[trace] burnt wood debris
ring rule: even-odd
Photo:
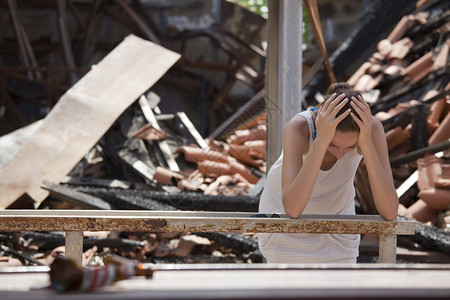
[[[8,0],[0,3],[3,20],[0,44],[1,97],[0,102],[0,174],[17,150],[42,122],[63,95],[126,37],[131,34],[180,54],[181,58],[149,89],[128,106],[70,172],[58,182],[43,181],[40,187],[49,193],[42,202],[25,193],[3,208],[69,209],[177,210],[256,212],[265,177],[266,121],[264,91],[264,64],[266,55],[263,45],[266,20],[230,2],[224,2],[222,24],[205,17],[195,26],[170,24],[175,11],[196,11],[207,5],[204,1],[186,1],[161,4],[141,1],[20,1]],[[417,262],[450,262],[450,113],[449,53],[450,1],[375,1],[364,14],[363,21],[350,37],[330,55],[330,64],[337,79],[348,82],[361,92],[385,128],[394,178],[401,205],[398,218],[413,218],[419,221],[415,236],[399,236],[398,246],[410,250],[409,255],[397,255],[398,260]],[[86,233],[84,239],[84,265],[99,263],[103,256],[113,254],[145,262],[262,262],[255,235],[235,233],[156,233],[106,232],[102,233]],[[63,232],[26,232],[0,232],[0,263],[27,265],[49,264],[64,251]],[[357,212],[363,214],[376,214],[363,162],[355,178]],[[304,86],[305,106],[318,105],[327,84],[325,70],[318,70]],[[29,16],[51,17],[48,33],[31,32]],[[370,240],[363,237],[358,262],[374,262]],[[236,98],[233,93],[235,86],[243,86],[249,96],[245,99]],[[426,251],[424,258],[413,255],[413,251]],[[237,19],[237,14],[244,14],[247,22]],[[304,63],[305,73],[313,64]],[[239,31],[229,29],[241,26]]]

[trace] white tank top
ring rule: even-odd
[[[266,234],[260,233],[258,237],[260,250],[269,263],[311,263],[356,262],[358,251],[360,236],[352,234],[286,234],[282,233]],[[355,199],[354,177],[362,156],[355,149],[350,152],[346,153],[342,159],[338,160],[330,170],[324,171],[320,169],[310,198],[302,214],[332,214],[355,215]],[[259,212],[267,214],[280,213],[285,214],[282,202],[281,173],[283,158],[283,152],[268,172],[264,188],[259,205]],[[313,120],[310,111],[305,111],[298,114],[308,121],[311,138],[315,129]],[[310,138],[310,149],[314,139]]]

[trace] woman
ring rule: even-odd
[[[398,207],[398,198],[394,187],[383,126],[378,120],[371,115],[370,108],[361,95],[355,91],[346,83],[337,83],[330,86],[325,97],[325,101],[318,109],[314,108],[295,115],[285,126],[283,132],[283,151],[280,157],[269,170],[259,206],[259,213],[285,213],[291,218],[297,218],[302,214],[341,214],[348,215],[355,214],[355,191],[353,183],[355,174],[361,159],[364,157],[374,201],[379,214],[388,221],[396,218]],[[269,263],[330,263],[334,262],[355,263],[358,253],[360,235],[342,234],[276,234],[258,234],[261,251]]]

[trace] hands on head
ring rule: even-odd
[[[365,101],[362,96],[358,95],[357,97],[353,96],[349,100],[347,95],[344,93],[339,94],[337,93],[333,93],[318,110],[315,125],[316,123],[317,136],[322,143],[329,145],[335,136],[336,130],[340,130],[337,125],[350,115],[359,128],[359,131],[358,146],[371,141],[372,123],[372,117],[369,105]],[[345,110],[341,112],[344,106],[350,107]],[[358,131],[357,129],[352,131]]]
[[[360,146],[371,141],[372,127],[373,121],[371,112],[369,106],[362,96],[358,95],[358,97],[352,97],[350,105],[354,108],[353,109],[358,113],[357,117],[353,112],[349,113],[355,122],[359,126],[360,130],[358,141],[358,145]]]

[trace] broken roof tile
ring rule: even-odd
[[[416,24],[416,18],[412,15],[406,15],[408,16],[403,16],[401,19],[394,28],[387,38],[391,43],[395,43],[396,42],[403,37],[404,34]]]
[[[429,188],[434,188],[434,183],[438,177],[442,172],[441,166],[442,162],[442,159],[437,157],[434,155],[429,154],[424,157],[417,160],[418,172],[418,178],[417,185],[420,190],[431,189]]]
[[[363,76],[370,67],[371,67],[372,63],[370,62],[364,62],[357,70],[346,82],[352,86],[354,86],[361,76]]]
[[[258,168],[262,167],[265,163],[264,158],[265,160],[265,142],[263,142],[264,146],[264,151],[259,146],[255,147],[255,143],[251,144],[237,145],[239,144],[230,144],[229,155],[244,163],[251,165]]]
[[[157,166],[155,170],[155,172],[153,176],[153,179],[162,184],[167,185],[174,179],[180,180],[186,178],[186,177],[179,173],[163,167],[159,166]]]
[[[390,52],[387,56],[390,59],[396,58],[398,59],[402,59],[406,57],[406,56],[414,45],[413,41],[410,38],[406,37],[394,43]]]
[[[447,113],[446,117],[444,119],[437,129],[434,132],[431,136],[428,141],[429,146],[435,145],[450,139],[450,113]]]
[[[441,173],[437,178],[435,181],[435,188],[448,189],[450,189],[450,164],[442,164],[441,167]]]
[[[380,41],[379,41],[377,45],[377,49],[379,53],[385,57],[389,57],[388,56],[392,50],[393,44],[388,39],[384,39]]]
[[[230,136],[227,140],[228,143],[237,144],[242,144],[247,141],[252,140],[265,140],[266,138],[266,132],[265,125],[259,125],[255,127],[250,129],[236,130],[233,135]]]
[[[226,154],[217,151],[209,150],[205,150],[197,147],[187,146],[181,146],[177,148],[176,153],[183,153],[186,160],[190,162],[199,162],[207,160],[225,163],[229,160]]]
[[[418,197],[427,203],[428,206],[433,209],[442,210],[446,209],[450,204],[450,190],[446,189],[433,188],[429,189],[422,190],[418,193]]]
[[[133,138],[138,138],[147,140],[152,141],[162,140],[166,138],[168,136],[167,135],[163,130],[156,128],[151,124],[146,124],[145,126],[141,128],[132,135]]]
[[[441,118],[443,112],[446,105],[445,97],[442,98],[434,102],[430,105],[430,112],[427,118],[427,123],[431,133],[434,132],[439,125]],[[440,91],[436,90],[429,90],[425,95],[422,101],[426,101],[438,95]]]
[[[443,45],[441,48],[437,50],[439,52],[438,53],[434,60],[433,66],[433,70],[438,70],[447,66],[448,64],[449,50],[450,40],[447,40],[447,42],[443,44]]]
[[[416,83],[421,79],[427,75],[429,74],[432,69],[433,63],[433,53],[430,51],[412,63],[402,71],[401,75],[405,77],[405,81],[410,81],[414,83]]]
[[[204,192],[205,195],[217,195],[218,193],[217,191],[220,185],[226,185],[232,181],[232,176],[228,175],[222,175],[218,177],[217,178],[217,179],[206,188]]]
[[[410,139],[409,127],[404,129],[399,126],[396,127],[386,132],[386,138],[388,146],[389,151],[402,144],[406,141]]]

